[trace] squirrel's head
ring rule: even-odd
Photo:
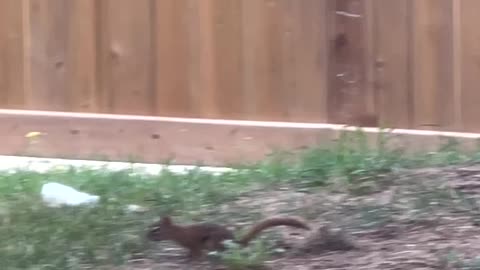
[[[163,217],[158,221],[151,225],[149,230],[147,234],[147,238],[152,241],[160,241],[167,240],[169,239],[174,228],[172,221],[172,219],[168,216],[164,216],[166,217]]]

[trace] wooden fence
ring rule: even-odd
[[[480,26],[480,0],[179,0],[0,0],[0,107],[19,109],[211,118],[346,123],[357,125],[468,131],[480,131]]]

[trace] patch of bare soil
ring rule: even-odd
[[[308,193],[299,192],[292,188],[286,187],[266,191],[256,192],[227,205],[220,206],[215,215],[216,219],[232,225],[236,229],[243,228],[259,218],[276,214],[287,214],[292,213],[309,221],[316,230],[307,233],[289,228],[274,228],[275,235],[265,234],[274,237],[278,246],[287,249],[287,253],[274,257],[265,263],[266,268],[278,270],[306,269],[406,269],[480,269],[480,265],[475,265],[472,260],[480,255],[480,210],[477,206],[477,201],[480,194],[480,165],[437,168],[397,172],[391,175],[391,185],[381,192],[360,196],[348,196],[344,194],[324,191]],[[217,263],[207,262],[185,262],[184,251],[172,245],[155,246],[155,255],[148,261],[133,263],[129,269],[226,269]]]

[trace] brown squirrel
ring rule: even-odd
[[[236,243],[245,246],[262,231],[268,228],[276,226],[288,226],[308,230],[312,229],[306,223],[296,218],[290,217],[275,217],[267,218],[253,225],[244,236],[239,239],[235,239],[234,234],[224,226],[218,224],[208,223],[200,223],[182,226],[183,225],[174,224],[171,217],[167,216],[162,218],[157,222],[153,224],[147,234],[147,239],[154,241],[161,241],[170,240],[189,250],[189,258],[196,258],[201,256],[203,250],[214,250],[221,251],[225,250],[224,240],[232,240]]]

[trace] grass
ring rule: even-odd
[[[340,186],[351,192],[364,193],[381,187],[384,176],[398,168],[404,168],[451,164],[478,159],[478,153],[465,154],[460,152],[454,142],[449,142],[437,152],[408,155],[397,149],[387,149],[385,138],[380,138],[375,149],[368,147],[364,136],[360,133],[342,137],[334,146],[326,147],[316,146],[297,154],[285,153],[275,153],[259,163],[237,166],[239,170],[216,176],[196,169],[183,176],[165,171],[158,175],[148,176],[129,170],[114,172],[103,170],[60,168],[42,174],[27,170],[0,173],[0,260],[3,269],[100,269],[104,266],[125,264],[133,255],[148,256],[149,244],[143,238],[146,226],[163,214],[172,214],[184,220],[200,220],[207,211],[217,205],[233,200],[242,194],[260,186],[266,186],[289,183],[304,190]],[[80,190],[102,196],[99,205],[95,207],[75,207],[49,208],[43,205],[39,194],[42,184],[50,181],[64,183]],[[237,251],[224,255],[224,261],[234,269],[241,269],[242,262],[257,264],[266,258],[264,249],[257,247],[247,254]],[[135,204],[147,207],[150,211],[143,213],[132,213],[125,210],[126,204]]]
[[[447,256],[440,258],[441,261],[443,266],[447,269],[454,268],[454,269],[467,270],[476,270],[480,269],[480,257],[478,257],[471,259],[464,259],[460,258],[459,254],[456,254],[456,252],[452,252],[447,255]],[[446,268],[449,267],[451,268]]]

